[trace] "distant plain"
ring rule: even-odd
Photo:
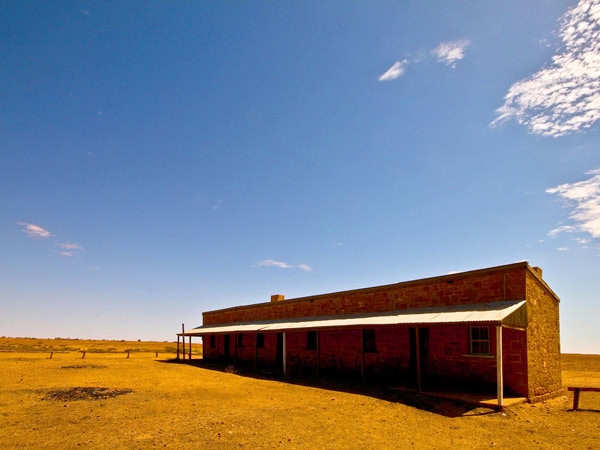
[[[334,385],[315,385],[236,373],[235,369],[217,370],[196,364],[178,364],[174,362],[176,342],[93,341],[66,339],[0,338],[0,448],[238,448],[433,448],[566,448],[589,449],[600,448],[600,393],[586,392],[581,394],[580,411],[571,412],[572,394],[568,394],[542,403],[517,405],[501,412],[441,401],[424,400],[420,398],[389,400],[366,388],[342,389]],[[563,385],[600,386],[600,355],[581,355],[563,354]],[[198,363],[202,345],[194,344],[193,356]]]

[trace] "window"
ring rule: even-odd
[[[306,349],[309,350],[316,350],[317,348],[317,332],[315,331],[308,331],[306,335]]]
[[[470,354],[477,355],[491,355],[490,348],[490,338],[489,327],[471,327],[469,337],[470,350]]]
[[[238,348],[243,347],[243,334],[238,334],[237,337],[237,346]]]
[[[363,351],[366,353],[374,353],[377,351],[376,348],[375,329],[362,329],[362,335]]]
[[[257,348],[264,348],[264,334],[262,333],[258,333],[257,336],[257,342],[256,344]]]
[[[215,335],[211,335],[210,338],[210,348],[216,348],[216,337]]]

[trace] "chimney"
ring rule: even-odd
[[[542,278],[542,269],[539,267],[532,267],[532,270],[536,273],[539,278]]]
[[[280,294],[273,294],[275,295],[271,295],[271,303],[279,302],[284,300],[284,295]]]

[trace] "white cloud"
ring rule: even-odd
[[[433,55],[437,57],[438,62],[441,62],[453,68],[456,66],[457,61],[463,59],[466,48],[470,45],[470,40],[462,40],[443,42],[438,45],[432,52]]]
[[[280,268],[287,269],[297,268],[302,270],[308,272],[312,271],[312,269],[309,265],[303,264],[296,265],[292,265],[286,262],[273,260],[274,259],[265,259],[257,263],[258,266],[269,267],[276,267]]]
[[[69,242],[64,242],[66,243],[58,243],[57,245],[62,248],[68,250],[83,250],[83,247],[78,244]]]
[[[18,224],[24,227],[22,231],[32,238],[37,239],[42,238],[40,239],[45,239],[50,237],[53,235],[49,231],[37,225],[23,222],[18,222]]]
[[[566,226],[561,226],[554,229],[549,232],[548,235],[553,238],[557,236],[559,234],[564,232],[569,233],[576,231],[576,227],[572,226],[568,226],[564,225]]]
[[[307,272],[311,272],[312,271],[312,267],[308,266],[310,265],[302,264],[300,264],[296,266],[296,267],[302,270]]]
[[[559,34],[562,41],[561,53],[556,54],[552,59],[552,64],[529,77],[512,85],[504,98],[504,104],[496,110],[498,117],[489,125],[494,126],[513,118],[520,124],[527,126],[531,133],[540,135],[557,137],[581,131],[592,126],[600,117],[600,2],[596,0],[580,0],[577,6],[566,12],[562,19]]]
[[[33,239],[44,239],[54,236],[49,231],[40,226],[23,222],[19,222],[17,223],[23,227],[23,232]],[[55,242],[55,245],[61,249],[59,252],[62,256],[70,257],[74,256],[84,249],[81,245],[71,242]]]
[[[59,253],[63,256],[68,257],[72,257],[78,254],[79,251],[84,250],[84,248],[78,244],[70,242],[65,242],[63,243],[60,242],[55,244],[62,249]]]
[[[596,169],[585,173],[592,176],[588,179],[573,183],[567,183],[545,190],[550,194],[555,194],[565,200],[572,209],[569,217],[574,225],[567,225],[559,227],[549,233],[550,237],[562,232],[579,232],[588,233],[593,238],[600,238],[600,169]]]
[[[396,79],[405,73],[405,65],[407,64],[407,60],[402,61],[398,61],[393,64],[389,69],[378,78],[379,81],[388,81]]]
[[[256,264],[259,266],[273,267],[286,268],[290,268],[294,267],[285,262],[272,260],[273,259],[265,259],[267,260],[260,261]]]

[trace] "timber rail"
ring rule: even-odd
[[[572,387],[568,387],[568,391],[572,391],[574,393],[573,400],[573,406],[572,410],[574,411],[578,410],[579,406],[580,392],[588,391],[595,392],[600,392],[600,387],[580,387],[570,386]]]

